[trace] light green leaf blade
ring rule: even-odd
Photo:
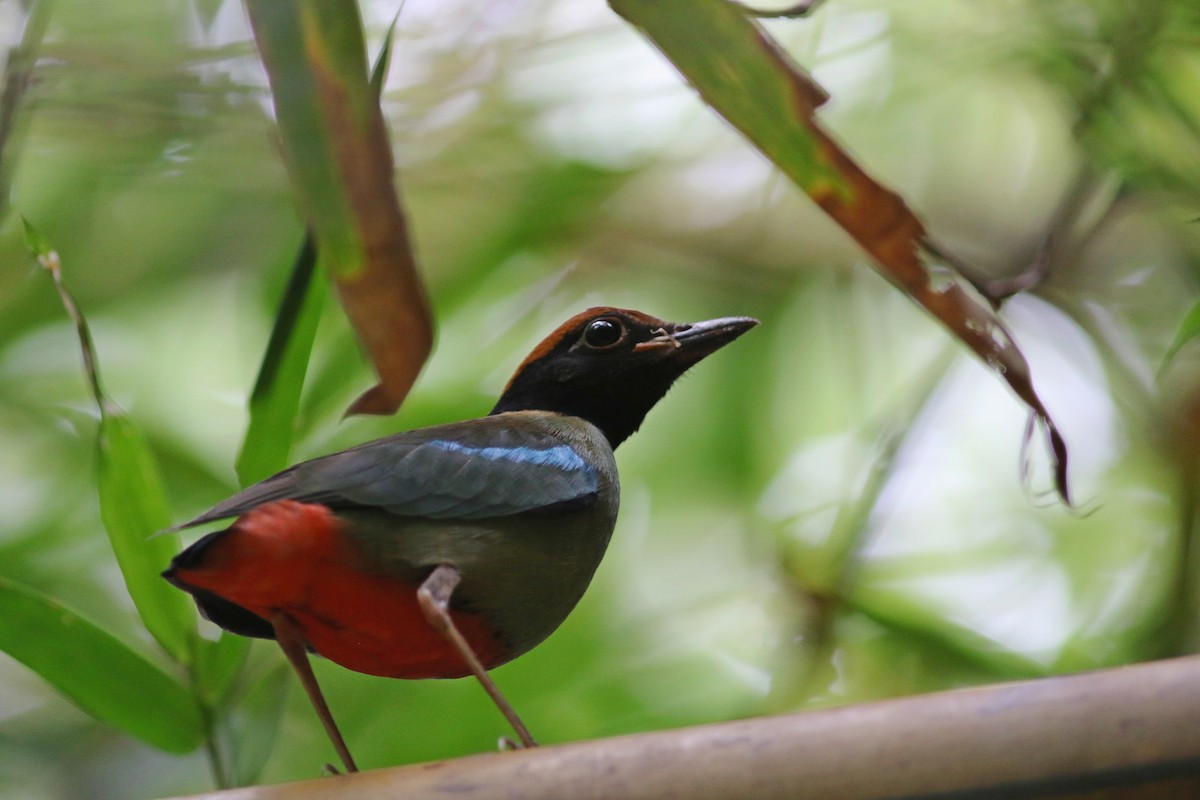
[[[1200,335],[1200,302],[1197,302],[1189,311],[1181,323],[1171,344],[1164,355],[1160,368],[1160,372],[1165,369],[1182,348],[1191,341]]]
[[[187,689],[114,637],[44,594],[0,577],[0,650],[27,666],[91,716],[165,751],[186,753],[198,747],[204,738],[204,720]]]
[[[196,617],[184,595],[168,585],[160,576],[179,546],[178,535],[153,535],[170,525],[170,515],[161,478],[148,446],[137,427],[103,392],[96,353],[87,321],[64,281],[62,266],[52,244],[23,217],[27,245],[51,277],[66,312],[76,327],[85,373],[100,414],[97,444],[98,489],[101,517],[128,590],[146,628],[176,661],[189,663]]]
[[[326,292],[325,283],[312,281],[317,256],[310,236],[306,238],[297,259],[277,316],[249,404],[249,424],[236,464],[236,470],[242,485],[247,486],[286,467],[295,432],[295,420]]]
[[[160,575],[180,548],[178,534],[154,534],[170,525],[169,508],[157,466],[140,431],[123,413],[110,406],[102,415],[97,443],[98,483],[101,517],[130,595],[146,627],[167,652],[180,663],[190,663],[196,616],[186,595],[168,584]]]
[[[390,61],[391,51],[395,29],[399,19],[399,11],[393,20],[386,33],[379,52],[372,67],[369,83],[377,103],[380,100]]]
[[[212,706],[218,706],[224,703],[228,694],[240,672],[249,651],[250,639],[237,635],[223,632],[216,642],[200,640],[193,668],[196,684],[205,702]]]
[[[36,259],[40,260],[49,256],[52,250],[48,242],[38,229],[31,224],[23,215],[21,218],[23,227],[25,244]]]
[[[801,71],[737,4],[718,0],[609,0],[611,8],[643,31],[712,107],[760,149],[807,193],[814,197],[849,192],[848,182],[832,162],[823,138],[812,122],[813,111],[827,99],[823,91],[810,81],[797,79]]]
[[[257,781],[278,740],[288,692],[294,681],[290,667],[287,663],[279,662],[253,681],[231,709],[229,722],[235,737],[233,752],[233,773],[237,785],[249,785]]]

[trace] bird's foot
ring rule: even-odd
[[[503,752],[526,749],[526,746],[506,735],[498,737],[497,745],[498,751]],[[537,747],[535,742],[531,747]]]

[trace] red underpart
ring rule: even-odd
[[[283,500],[261,506],[239,518],[231,528],[204,550],[201,566],[175,570],[176,577],[188,585],[208,590],[269,620],[280,610],[297,622],[309,644],[321,655],[347,668],[367,674],[408,679],[462,677],[470,673],[459,653],[429,624],[417,602],[417,585],[372,571],[341,531],[344,524],[327,506]],[[486,667],[505,662],[508,652],[480,615],[450,611],[451,618]]]

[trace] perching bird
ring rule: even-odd
[[[758,324],[753,318],[732,317],[691,324],[672,324],[636,311],[597,306],[570,318],[535,348],[515,372],[489,416],[400,433],[294,466],[242,491],[180,527],[237,517],[230,528],[206,535],[175,557],[163,576],[193,596],[203,615],[231,633],[276,639],[296,669],[346,767],[357,769],[311,674],[306,649],[360,673],[401,678],[450,678],[475,674],[527,746],[536,743],[486,672],[530,650],[556,629],[581,598],[608,545],[618,512],[619,485],[613,450],[639,428],[646,414],[689,367]]]

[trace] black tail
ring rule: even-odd
[[[208,534],[195,542],[174,558],[169,568],[162,573],[163,577],[172,584],[192,595],[202,616],[227,631],[243,636],[267,639],[275,639],[273,626],[268,621],[248,610],[206,589],[190,586],[177,575],[176,569],[189,569],[200,565],[204,552],[215,540],[227,531],[223,530]]]

